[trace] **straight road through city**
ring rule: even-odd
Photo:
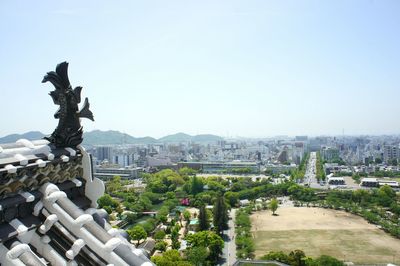
[[[230,218],[228,222],[228,229],[224,231],[224,233],[223,238],[225,243],[222,256],[223,260],[223,261],[220,265],[226,266],[230,266],[234,264],[236,260],[236,254],[235,233],[235,228],[234,224],[235,220],[235,215],[236,209],[231,209],[229,216]]]

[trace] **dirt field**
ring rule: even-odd
[[[302,208],[289,207],[285,208],[279,208],[277,212],[278,216],[272,216],[270,211],[257,212],[251,216],[253,235],[255,238],[256,254],[257,258],[273,250],[277,251],[280,250],[288,252],[295,249],[301,249],[308,255],[312,257],[316,257],[322,254],[330,255],[343,260],[360,264],[391,263],[395,262],[400,263],[400,240],[392,237],[360,217],[342,211],[338,211],[316,208]]]

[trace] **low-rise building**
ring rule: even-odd
[[[295,164],[285,165],[287,164],[266,164],[264,169],[268,172],[271,172],[275,174],[278,173],[284,173],[289,172],[297,168],[297,165]]]
[[[258,173],[260,169],[259,164],[253,161],[232,161],[228,162],[178,162],[178,168],[186,167],[201,171],[205,173],[221,173],[225,172],[229,173],[236,172],[240,173],[241,170],[249,169],[249,173]]]
[[[95,167],[94,176],[102,180],[109,180],[113,178],[115,176],[120,176],[122,180],[123,179],[134,179],[139,178],[141,173],[143,172],[143,168],[138,167],[128,168],[109,168]]]
[[[328,176],[327,181],[328,184],[331,185],[345,185],[345,181],[343,177],[338,177]]]
[[[362,178],[360,184],[360,186],[365,187],[378,187],[379,183],[377,179],[378,178],[373,178],[365,177],[367,178]]]

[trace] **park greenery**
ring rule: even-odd
[[[239,209],[236,213],[235,226],[235,233],[236,237],[235,242],[237,249],[236,255],[238,259],[252,259],[255,257],[254,252],[255,251],[254,246],[253,240],[251,234],[251,228],[250,215],[252,212],[252,206],[247,207]]]
[[[116,177],[107,182],[107,193],[98,199],[99,208],[104,208],[113,217],[121,222],[115,225],[126,229],[131,240],[137,245],[148,237],[152,237],[156,242],[155,249],[163,253],[152,257],[152,261],[157,265],[216,265],[222,252],[224,242],[221,237],[223,230],[227,229],[228,217],[228,209],[239,206],[239,200],[254,201],[261,198],[269,201],[268,207],[274,214],[278,206],[277,197],[288,196],[293,200],[296,206],[315,206],[347,211],[363,217],[370,222],[378,225],[393,236],[400,238],[400,227],[398,221],[400,214],[400,205],[399,198],[390,187],[384,186],[378,189],[347,191],[334,190],[322,191],[298,185],[295,181],[304,175],[308,154],[303,159],[298,171],[292,174],[292,179],[274,185],[269,178],[259,178],[255,180],[245,177],[237,177],[223,178],[219,176],[203,177],[197,176],[194,170],[187,168],[183,168],[178,171],[168,169],[152,174],[143,174],[142,180],[147,185],[139,189],[130,186],[129,181]],[[251,226],[249,215],[258,208],[253,203],[250,207],[241,208],[236,211],[235,240],[237,247],[237,258],[254,259],[254,244],[250,234]],[[341,264],[320,264],[331,259],[327,256],[314,259],[307,258],[304,254],[301,261],[309,263],[300,265],[343,265]],[[188,235],[188,226],[193,217],[198,219],[198,227],[195,233]],[[178,252],[182,240],[186,240],[188,245],[185,251]],[[318,164],[321,160],[319,153],[317,159],[317,177],[323,178],[324,174],[320,173]],[[192,207],[198,210],[197,214],[190,213],[185,207]],[[154,217],[144,216],[149,212],[156,213]],[[292,256],[299,256],[297,251]]]
[[[386,185],[379,188],[380,189],[347,191],[333,190],[325,192],[321,192],[308,188],[304,188],[298,185],[292,185],[288,190],[288,194],[290,194],[296,205],[318,206],[324,208],[329,208],[337,210],[342,210],[361,216],[371,223],[379,225],[383,230],[400,239],[400,227],[399,223],[400,211],[400,198],[393,189]]]
[[[273,260],[287,264],[293,266],[344,266],[345,264],[337,259],[330,256],[324,255],[314,259],[306,256],[302,250],[294,250],[287,254],[283,253],[285,252],[280,251],[276,252],[272,251],[262,257],[261,259],[266,260]]]
[[[99,207],[103,208],[112,215],[116,215],[121,221],[122,226],[127,229],[129,237],[137,246],[149,236],[156,240],[155,249],[164,252],[160,255],[153,256],[152,260],[158,265],[215,265],[222,253],[224,242],[220,236],[227,227],[228,217],[227,213],[230,206],[223,195],[229,182],[217,177],[211,177],[206,179],[196,176],[194,170],[187,168],[183,168],[178,171],[168,169],[152,174],[143,174],[143,181],[146,185],[145,188],[139,189],[132,188],[129,183],[119,177],[115,177],[107,183],[107,193],[98,200]],[[199,223],[198,233],[188,234],[188,225],[192,218],[192,214],[180,205],[184,199],[188,199],[184,203],[199,209],[198,217]],[[178,254],[184,259],[178,260],[174,259],[176,254],[168,249],[179,250],[183,238],[188,242],[186,250]],[[156,213],[155,217],[145,218],[146,213]],[[206,204],[214,206],[212,212],[205,208]],[[165,225],[164,229],[160,229],[160,225]],[[183,228],[183,222],[185,222],[185,228]],[[173,259],[172,264],[168,261]]]

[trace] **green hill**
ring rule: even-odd
[[[210,142],[214,142],[218,141],[223,140],[223,138],[215,135],[208,134],[204,134],[192,136],[184,133],[179,133],[170,135],[157,139],[150,137],[143,137],[137,138],[132,136],[128,134],[117,131],[109,130],[110,131],[93,130],[95,131],[85,132],[83,136],[83,145],[111,145],[134,144],[142,144],[165,143],[195,142],[201,142],[199,143]],[[23,134],[13,134],[0,138],[0,143],[11,143],[23,138],[30,140],[35,140],[43,138],[45,135],[42,133],[37,131],[34,131]]]
[[[156,139],[150,137],[136,138],[129,135],[125,133],[122,133],[118,131],[111,131],[113,130],[105,131],[95,130],[90,132],[85,132],[83,137],[84,139],[83,144],[96,145],[120,144],[144,144],[155,143]]]
[[[0,138],[0,143],[11,143],[15,142],[20,139],[35,140],[37,140],[42,138],[46,135],[38,131],[31,131],[23,134],[11,134],[4,137]]]

